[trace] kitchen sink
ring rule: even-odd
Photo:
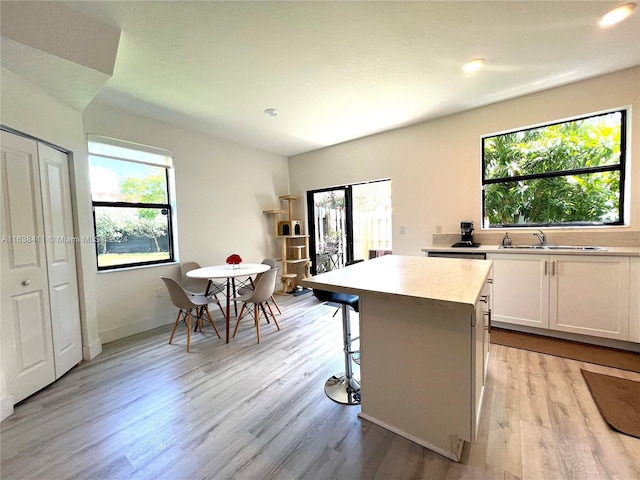
[[[602,247],[592,246],[585,246],[563,245],[502,245],[498,248],[507,249],[542,250],[571,250],[594,251],[607,251],[607,249]]]
[[[551,250],[559,249],[582,250],[607,251],[607,249],[602,247],[592,246],[576,246],[554,245],[546,245],[542,248],[549,249],[553,249]]]

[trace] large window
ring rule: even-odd
[[[161,150],[89,135],[89,153],[91,186],[98,264],[98,270],[104,270],[169,262],[173,261],[172,212],[170,197],[172,159],[169,153]]]
[[[624,195],[626,111],[621,110],[482,138],[483,156],[483,216],[489,227],[611,225],[623,225]]]

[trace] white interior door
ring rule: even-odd
[[[59,377],[82,360],[82,348],[75,252],[76,241],[80,241],[74,235],[71,205],[71,197],[67,154],[42,144],[38,144],[38,154],[40,166],[40,177],[43,200],[43,214],[45,230],[47,235],[46,250],[47,265],[49,280],[49,291],[56,377]]]
[[[45,236],[40,186],[37,142],[2,131],[1,136],[1,178],[0,184],[2,201],[1,242],[1,301],[2,311],[0,327],[2,342],[2,375],[8,391],[7,396],[11,396],[14,403],[28,396],[55,380],[55,375],[45,245]]]

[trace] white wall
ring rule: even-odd
[[[304,195],[307,190],[389,177],[392,181],[393,245],[394,254],[421,255],[420,248],[431,245],[436,225],[442,225],[443,232],[459,233],[459,221],[468,219],[473,220],[478,233],[481,227],[481,135],[619,107],[631,106],[630,122],[632,135],[628,158],[631,168],[631,197],[627,204],[631,209],[630,227],[620,227],[621,231],[640,231],[640,93],[640,67],[630,69],[502,102],[417,125],[379,134],[290,158],[289,163],[291,194]],[[399,235],[400,226],[404,226],[406,233]]]
[[[278,206],[278,196],[288,193],[288,158],[211,137],[144,117],[134,115],[103,105],[91,103],[83,113],[85,132],[167,149],[173,153],[175,167],[179,256],[180,261],[196,261],[203,265],[220,264],[232,253],[238,253],[246,263],[260,263],[266,256],[276,256],[276,243],[272,236],[270,218],[261,212]],[[97,274],[96,283],[98,293],[97,306],[100,336],[105,342],[172,322],[175,318],[175,309],[171,304],[159,276],[163,275],[176,276],[179,270],[176,264]],[[156,298],[156,290],[161,287],[163,298]]]
[[[82,115],[3,68],[2,73],[2,124],[68,149],[73,152],[72,167],[77,235],[93,235],[93,226],[91,214],[85,132],[108,136],[167,149],[174,153],[176,169],[179,258],[207,264],[221,263],[231,253],[239,253],[246,262],[260,262],[265,256],[277,256],[276,243],[272,236],[270,219],[261,212],[278,206],[278,194],[290,193],[303,195],[307,190],[388,177],[392,179],[393,201],[394,253],[419,255],[422,247],[429,245],[436,225],[442,225],[444,232],[457,233],[460,219],[472,219],[480,229],[480,135],[616,107],[631,106],[632,139],[629,152],[631,195],[630,226],[620,230],[640,232],[640,166],[635,153],[640,151],[640,67],[631,69],[534,94],[406,128],[384,133],[287,159],[283,157],[214,138],[97,104],[90,104]],[[175,313],[166,295],[156,299],[156,288],[162,287],[159,275],[177,275],[177,266],[163,266],[96,274],[94,244],[78,244],[83,343],[87,359],[100,352],[100,339],[108,341],[171,322]],[[305,218],[303,202],[297,202],[297,218]],[[399,226],[405,226],[406,235],[398,235]]]

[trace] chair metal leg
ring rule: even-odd
[[[258,305],[254,303],[254,315],[255,323],[257,334],[257,342],[259,345],[260,341],[260,333],[259,318],[259,314]]]
[[[237,290],[236,287],[235,278],[234,276],[231,280],[232,284],[232,292],[235,297],[236,295]],[[235,302],[234,300],[234,312],[236,316],[238,315],[237,304],[236,300]]]
[[[216,294],[212,294],[212,298],[214,298],[216,303],[218,306],[224,318],[225,314],[226,315],[223,307],[218,298]]]
[[[187,352],[190,352],[191,330],[191,324],[192,316],[191,309],[190,309],[187,314]]]
[[[348,305],[342,304],[343,328],[343,339],[344,351],[345,373],[332,376],[325,382],[325,393],[333,400],[339,403],[351,405],[361,404],[360,391],[360,382],[354,377],[352,367],[352,361],[351,338],[350,316]]]

